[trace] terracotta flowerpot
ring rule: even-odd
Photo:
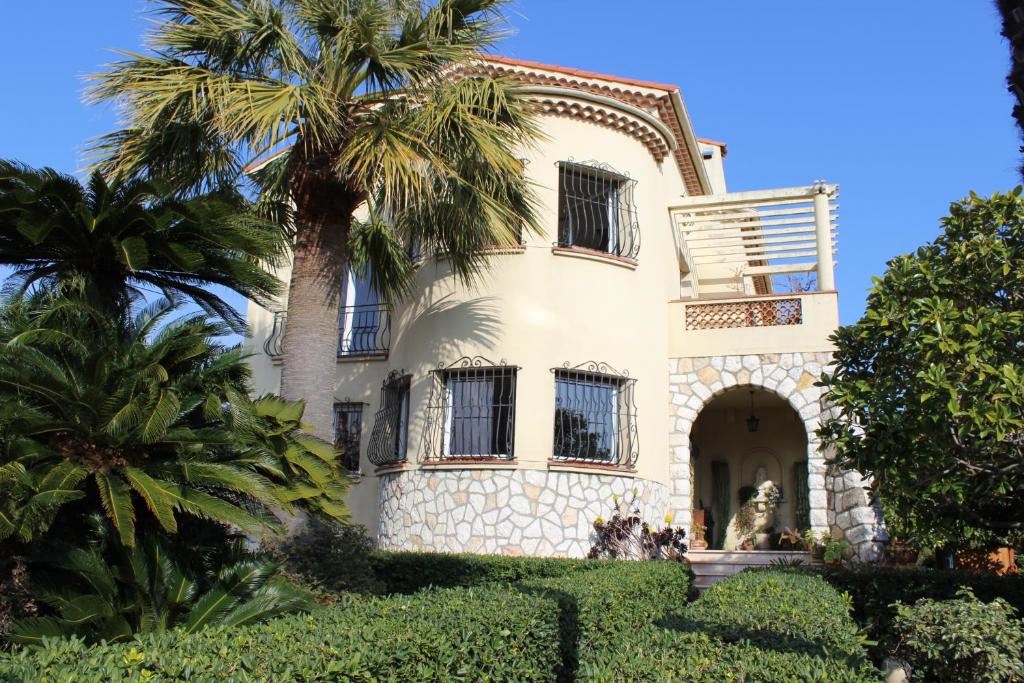
[[[964,550],[957,553],[956,558],[956,568],[971,571],[990,573],[998,575],[1016,574],[1019,569],[1015,560],[1015,552],[1013,548],[1002,547],[990,550]]]
[[[895,564],[900,565],[912,565],[916,563],[918,555],[918,550],[902,542],[894,542],[889,549],[890,556]]]

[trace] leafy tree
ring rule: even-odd
[[[76,636],[91,642],[129,640],[134,634],[158,632],[176,628],[192,633],[208,626],[242,626],[270,619],[281,614],[312,609],[315,604],[310,595],[286,582],[278,574],[278,564],[244,551],[242,539],[189,538],[187,551],[165,534],[148,533],[131,547],[124,546],[103,516],[95,515],[90,520],[95,539],[85,547],[55,546],[39,550],[41,571],[34,576],[41,585],[37,598],[51,609],[55,615],[25,618],[14,622],[11,641],[22,644],[38,644],[43,638]],[[204,559],[196,558],[201,552],[209,556]]]
[[[48,287],[74,280],[84,283],[84,291],[95,306],[112,315],[120,314],[147,291],[159,291],[168,298],[185,297],[232,325],[235,331],[244,330],[244,318],[209,287],[213,285],[228,288],[257,301],[266,301],[280,291],[280,282],[263,268],[264,262],[275,263],[287,246],[276,223],[259,218],[237,195],[229,192],[203,195],[186,200],[177,199],[165,182],[158,180],[134,180],[109,183],[95,172],[84,186],[75,178],[48,168],[33,169],[16,162],[0,160],[0,264],[14,267],[14,280],[23,291],[37,284]]]
[[[119,178],[159,174],[192,191],[235,185],[244,163],[256,161],[253,178],[262,195],[294,206],[289,222],[294,232],[288,318],[283,347],[282,393],[287,399],[308,398],[308,419],[321,437],[330,438],[342,274],[347,266],[370,275],[375,288],[390,300],[410,290],[413,268],[406,247],[417,245],[426,253],[444,252],[454,274],[469,279],[482,268],[484,247],[514,243],[522,227],[536,228],[534,201],[516,152],[537,135],[529,106],[506,79],[474,75],[472,65],[500,34],[501,10],[508,0],[439,0],[429,3],[404,0],[158,0],[150,54],[130,54],[95,77],[90,98],[120,103],[125,127],[96,143],[100,169]],[[353,218],[365,206],[365,220]]]
[[[1020,189],[986,198],[975,195],[951,205],[941,236],[914,252],[891,260],[883,277],[875,280],[863,318],[856,324],[840,328],[834,336],[836,371],[823,379],[837,412],[820,430],[826,444],[835,445],[840,463],[872,476],[889,524],[898,534],[915,537],[922,542],[959,547],[1014,541],[1024,533],[1024,203]]]
[[[166,300],[143,309],[128,323],[110,319],[78,298],[40,293],[12,300],[0,312],[0,537],[30,542],[54,526],[66,535],[89,512],[102,509],[126,546],[134,545],[137,526],[149,523],[167,532],[177,531],[182,514],[226,524],[256,535],[277,526],[271,512],[298,508],[343,519],[345,486],[333,447],[301,431],[302,404],[270,396],[253,400],[247,397],[249,370],[239,349],[225,350],[210,340],[226,332],[224,325],[196,315],[160,325],[174,309]]]

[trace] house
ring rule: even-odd
[[[874,560],[882,552],[886,533],[857,473],[832,468],[814,433],[827,406],[816,383],[831,360],[828,336],[838,323],[834,262],[837,188],[822,181],[794,188],[728,193],[724,172],[725,144],[696,137],[678,87],[490,56],[477,66],[483,72],[509,74],[541,105],[545,142],[526,152],[525,171],[537,186],[545,234],[524,235],[519,247],[493,250],[487,274],[467,285],[454,279],[443,258],[421,258],[416,295],[391,307],[351,274],[342,293],[336,387],[336,432],[354,480],[349,502],[356,521],[375,531],[382,548],[582,557],[588,552],[594,518],[610,516],[615,502],[639,508],[645,520],[687,526],[697,518],[710,549],[732,549],[749,538],[765,547],[769,529],[809,529],[845,536],[859,560]],[[276,391],[286,311],[249,306],[256,390]]]

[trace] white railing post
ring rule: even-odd
[[[829,203],[829,187],[823,180],[814,184],[815,192],[814,198],[818,288],[821,292],[835,290],[834,268],[832,246],[831,225]]]

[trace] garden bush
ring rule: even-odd
[[[880,662],[896,647],[897,638],[891,627],[896,614],[895,602],[911,604],[923,598],[946,600],[953,599],[961,588],[970,588],[979,599],[988,602],[1001,597],[1020,612],[1024,612],[1024,575],[998,576],[990,574],[916,568],[890,568],[874,566],[850,567],[815,570],[837,589],[851,596],[853,607],[853,616],[857,623],[867,630],[868,637],[877,644],[871,648],[871,655]]]
[[[503,587],[425,591],[418,595],[383,598],[348,598],[343,605],[320,609],[308,615],[288,617],[254,627],[234,629],[211,629],[192,634],[169,632],[140,637],[123,644],[88,647],[77,639],[48,640],[43,647],[0,656],[0,680],[24,683],[151,681],[312,681],[335,680],[366,681],[551,681],[559,664],[558,614],[553,601]]]
[[[940,601],[924,598],[911,605],[897,604],[892,628],[900,643],[894,653],[897,658],[908,663],[914,680],[925,680],[940,683],[998,683],[1024,680],[1024,626],[1016,617],[1017,611],[1004,600],[998,598],[988,603],[978,600],[969,589],[961,589],[954,600]]]
[[[729,642],[746,641],[769,648],[817,655],[863,657],[863,637],[850,614],[851,610],[849,598],[839,592],[820,577],[772,569],[768,570],[746,570],[710,587],[680,615],[671,617],[668,625],[679,630],[705,633],[715,638]]]
[[[332,593],[347,592],[370,594],[385,594],[384,583],[377,578],[371,558],[374,542],[367,534],[365,528],[359,525],[344,525],[331,520],[312,517],[306,523],[302,530],[271,550],[272,555],[280,562],[290,578],[313,590],[320,596],[328,596]]]
[[[685,604],[692,581],[692,573],[687,565],[668,561],[642,562],[620,561],[591,561],[592,569],[552,578],[528,580],[520,584],[521,590],[539,593],[555,600],[559,606],[563,666],[559,680],[571,680],[578,667],[602,651],[616,648],[624,641],[632,638],[634,632],[663,619],[668,612]]]
[[[648,627],[637,631],[611,647],[596,652],[580,663],[577,680],[589,683],[625,683],[657,681],[661,683],[703,683],[723,681],[769,683],[865,683],[882,681],[882,674],[865,662],[842,657],[824,657],[801,652],[788,652],[746,642],[724,642],[706,634],[680,631],[657,627]]]
[[[527,579],[565,576],[574,573],[594,569],[603,565],[598,561],[559,558],[540,558],[422,552],[402,552],[378,551],[369,556],[375,577],[382,585],[385,592],[409,594],[428,587],[464,587],[482,585],[490,583],[514,583]]]

